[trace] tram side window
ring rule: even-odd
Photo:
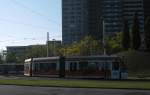
[[[92,62],[88,63],[88,70],[90,70],[94,71],[99,70],[99,67],[98,62]]]
[[[105,70],[110,70],[110,62],[106,62],[105,65]]]
[[[79,62],[79,69],[82,70],[87,70],[88,66],[88,62]]]
[[[113,62],[113,66],[112,69],[115,70],[119,70],[119,62]]]
[[[47,73],[49,70],[49,64],[47,63],[43,64],[45,65],[44,68]]]
[[[40,70],[46,71],[55,70],[56,70],[56,63],[43,63],[41,64],[40,65]]]
[[[105,63],[101,62],[99,64],[99,70],[104,71],[105,67],[104,68],[104,64]]]
[[[76,71],[77,69],[77,63],[75,62],[71,62],[70,65],[70,71]]]
[[[57,67],[56,63],[50,63],[52,64],[48,64],[50,65],[50,69],[52,70],[56,70],[56,66]]]
[[[34,67],[35,72],[41,71],[40,70],[40,64],[39,63],[35,63],[35,69]]]

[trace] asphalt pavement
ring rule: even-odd
[[[80,88],[65,88],[49,87],[36,87],[26,86],[22,86],[6,85],[0,85],[0,95],[150,95],[150,90],[131,90],[115,89],[96,89]]]

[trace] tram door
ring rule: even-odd
[[[59,62],[60,66],[59,64],[60,68],[59,73],[59,77],[61,78],[65,77],[65,58],[64,57],[60,57]]]
[[[119,62],[113,62],[112,65],[112,72],[111,76],[112,78],[110,79],[120,79],[120,73]]]

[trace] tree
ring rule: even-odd
[[[11,52],[12,53],[7,53],[6,60],[7,63],[18,63],[17,58],[15,53]]]
[[[44,46],[40,45],[36,45],[32,46],[26,50],[26,58],[37,57],[46,57],[46,46],[42,45]]]
[[[102,54],[102,49],[103,51],[102,47],[101,42],[97,40],[96,41],[93,37],[89,36],[86,36],[86,37],[81,40],[81,41],[73,43],[72,45],[65,47],[64,47],[60,49],[60,53],[65,56],[79,56],[82,55],[80,56],[84,55],[86,56],[87,55],[97,55]]]
[[[117,32],[119,33],[115,33],[117,34],[111,37],[106,38],[106,48],[107,54],[112,54],[117,53],[121,51],[122,51],[121,41],[122,37],[122,32]]]
[[[139,22],[139,21],[137,13],[135,13],[133,23],[131,30],[131,34],[132,38],[131,36],[132,40],[130,41],[132,41],[131,46],[132,44],[132,49],[138,50],[141,45],[140,29]]]
[[[0,64],[3,64],[4,61],[3,60],[2,55],[0,55]]]
[[[83,55],[97,55],[102,54],[102,49],[103,51],[102,46],[102,45],[101,41],[97,40],[91,36],[86,36],[85,38],[81,40],[79,44],[80,46],[81,52],[80,50],[82,56]]]
[[[145,25],[145,31],[144,35],[145,41],[145,46],[147,51],[150,52],[150,18],[149,16],[146,20]]]
[[[130,36],[129,29],[128,22],[125,18],[124,21],[123,30],[122,39],[122,43],[121,41],[122,47],[124,50],[128,50],[130,47]]]
[[[47,46],[45,45],[32,45],[34,46],[30,46],[26,51],[26,55],[25,53],[26,58],[28,58],[35,57],[33,58],[38,57],[47,57]],[[49,56],[55,56],[59,55],[59,51],[58,53],[60,46],[61,45],[57,44],[54,46],[53,44],[49,44],[49,48],[48,46],[49,50]]]

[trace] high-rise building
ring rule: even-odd
[[[145,19],[148,17],[150,17],[150,7],[149,3],[150,5],[150,0],[143,0],[144,12]]]
[[[133,23],[134,16],[137,15],[139,20],[140,26],[140,32],[144,32],[144,11],[143,4],[143,0],[123,0],[123,14],[125,19],[127,19],[129,23],[129,27],[131,27]]]
[[[62,35],[63,43],[66,44],[70,44],[76,41],[77,41],[86,35],[87,29],[87,13],[88,15],[87,10],[87,0],[62,0]]]
[[[70,44],[74,42],[76,42],[80,40],[84,37],[88,35],[92,35],[93,37],[98,38],[96,39],[102,38],[101,35],[102,27],[101,28],[98,26],[102,26],[100,20],[101,18],[101,9],[102,11],[101,4],[102,0],[62,0],[62,34],[63,44]]]
[[[120,32],[122,29],[122,20],[123,22],[122,15],[123,17],[122,11],[123,13],[122,8],[122,0],[103,0],[103,5],[102,3],[103,7],[103,16],[105,24],[105,35],[107,36],[115,34],[116,32]]]
[[[148,15],[149,12],[146,12],[149,10],[144,9],[144,7],[146,8],[149,6],[147,5],[143,6],[143,0],[62,0],[62,34],[63,44],[70,44],[74,42],[76,42],[80,40],[87,35],[91,35],[96,38],[98,39],[102,39],[103,29],[103,20],[105,23],[104,28],[105,26],[105,32],[106,36],[112,35],[118,32],[122,31],[123,21],[124,17],[125,18],[128,20],[130,27],[131,27],[135,13],[137,13],[139,19],[140,25],[140,31],[143,32],[144,30],[144,12],[145,10],[145,15]]]
[[[102,38],[102,32],[103,30],[102,23],[103,25],[102,21],[103,15],[102,11],[103,13],[103,8],[102,3],[103,5],[103,0],[86,0],[84,1],[88,1],[87,4],[87,14],[88,12],[87,17],[88,17],[87,20],[87,28],[86,26],[87,29],[86,34],[87,32],[89,36],[90,35],[95,38],[98,39]]]

